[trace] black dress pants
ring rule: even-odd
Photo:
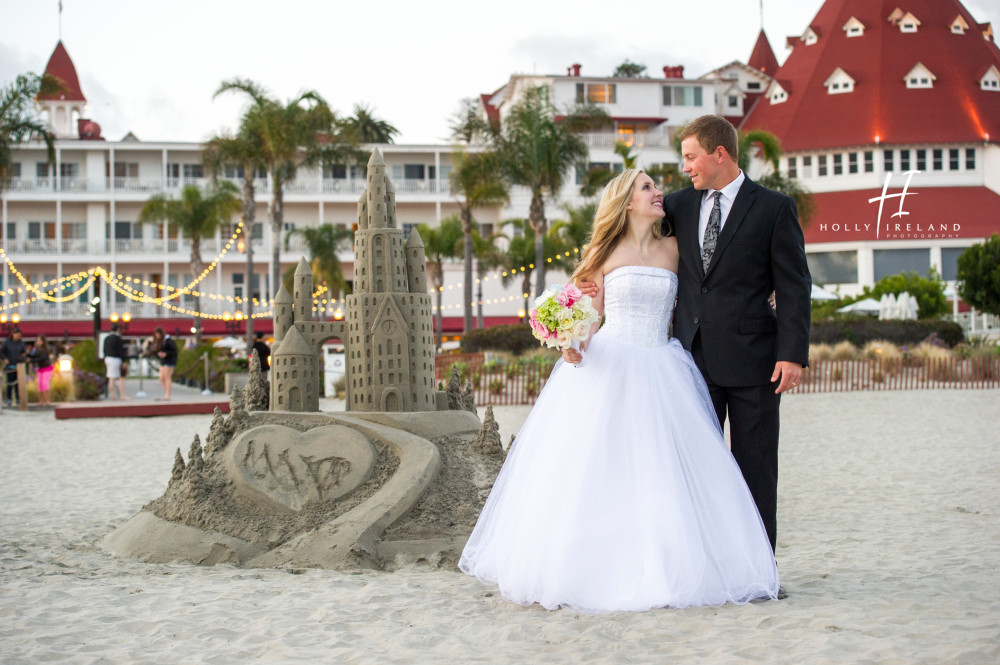
[[[700,332],[694,336],[691,350],[693,358],[706,381],[719,422],[723,428],[728,415],[730,423],[731,452],[739,466],[765,526],[773,551],[776,544],[776,521],[778,466],[779,405],[780,395],[773,394],[777,384],[769,384],[741,387],[724,387],[715,384],[707,372],[704,360],[706,351],[703,347]]]

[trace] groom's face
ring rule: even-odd
[[[716,182],[722,172],[722,160],[718,157],[719,147],[712,153],[706,152],[696,136],[689,136],[682,141],[682,155],[684,162],[683,171],[691,178],[693,186],[696,190],[720,189]]]

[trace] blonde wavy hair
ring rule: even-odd
[[[598,207],[588,243],[585,245],[581,260],[571,276],[571,281],[575,283],[592,275],[604,264],[617,245],[624,236],[628,226],[627,207],[632,198],[636,179],[643,171],[639,169],[627,169],[610,181],[603,191]],[[659,238],[662,234],[660,221],[653,224],[654,235]]]

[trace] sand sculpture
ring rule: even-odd
[[[490,409],[482,424],[475,414],[471,385],[462,386],[454,373],[446,391],[437,390],[434,380],[434,348],[422,242],[414,231],[405,241],[396,221],[394,192],[377,149],[369,160],[367,187],[358,204],[354,294],[347,298],[345,320],[330,322],[312,320],[312,274],[304,259],[296,270],[292,296],[282,287],[275,299],[275,338],[269,391],[255,361],[245,389],[232,391],[228,416],[216,409],[204,446],[195,434],[186,462],[178,448],[166,492],[105,538],[101,547],[111,554],[158,562],[222,563],[252,567],[392,568],[418,561],[454,566],[505,456]],[[319,354],[322,343],[333,338],[343,341],[347,355],[347,412],[319,412]]]

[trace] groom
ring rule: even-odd
[[[797,385],[808,360],[811,284],[796,207],[791,198],[753,183],[738,167],[737,129],[720,115],[707,115],[690,122],[680,133],[684,171],[691,178],[693,187],[668,195],[664,201],[664,233],[669,226],[677,238],[680,258],[678,302],[674,317],[674,336],[689,350],[706,381],[721,426],[730,419],[731,449],[760,512],[773,550],[776,544],[779,408],[780,394]],[[776,310],[767,302],[772,290],[775,294]]]
[[[729,416],[732,451],[762,517],[773,550],[776,544],[779,408],[780,394],[796,386],[808,361],[811,283],[796,207],[791,198],[753,183],[739,168],[737,129],[720,115],[706,115],[687,124],[680,134],[684,171],[694,186],[667,196],[664,202],[665,222],[673,228],[680,252],[678,303],[674,318],[674,334],[690,352],[708,384],[708,388],[721,426]],[[767,302],[772,290],[775,294],[776,310]]]

